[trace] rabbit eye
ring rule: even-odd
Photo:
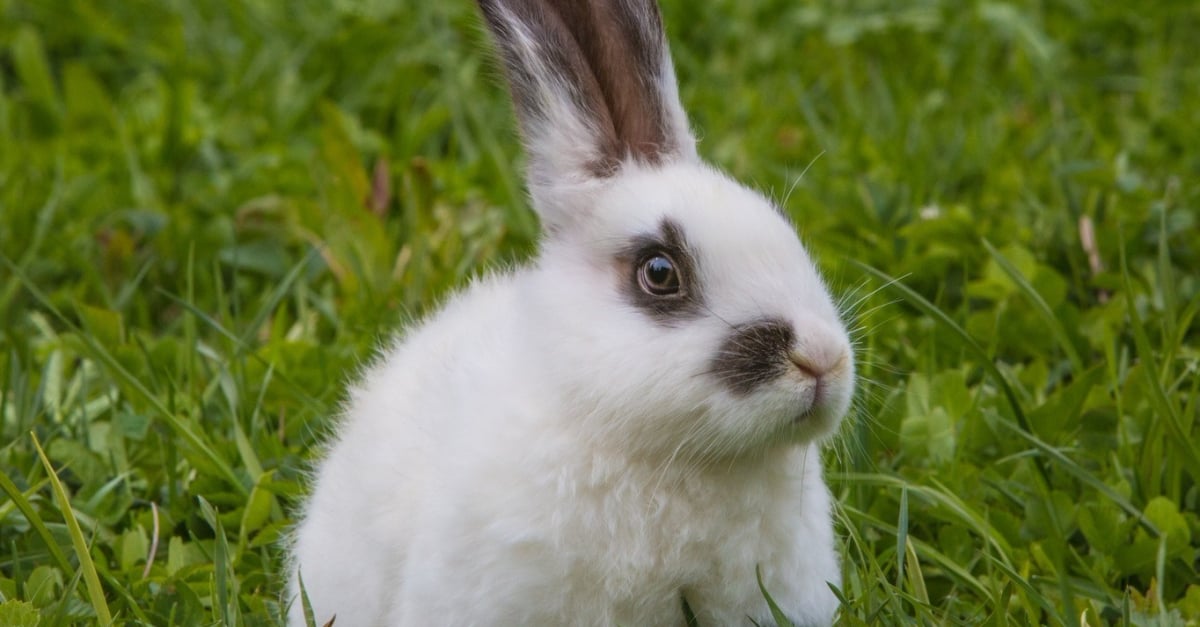
[[[648,257],[640,264],[639,273],[639,284],[644,291],[655,296],[665,296],[677,294],[680,290],[680,280],[676,265],[670,257],[662,253],[657,253]]]
[[[662,326],[673,327],[685,321],[699,317],[704,307],[704,288],[698,261],[681,228],[669,218],[663,218],[657,231],[634,235],[627,246],[613,258],[614,268],[620,278],[620,290],[624,300]]]

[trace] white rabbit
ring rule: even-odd
[[[700,161],[679,99],[658,9],[652,0],[479,0],[486,22],[502,53],[529,156],[528,187],[545,234],[533,265],[480,279],[383,353],[353,390],[334,437],[315,471],[315,486],[290,545],[290,622],[304,624],[296,573],[301,574],[319,626],[336,615],[338,627],[444,625],[683,625],[685,603],[701,625],[774,624],[755,572],[787,616],[798,625],[831,624],[838,602],[828,584],[840,585],[828,491],[822,480],[819,446],[848,409],[855,379],[852,349],[838,311],[790,222],[769,201]]]

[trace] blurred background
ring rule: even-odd
[[[538,237],[521,182],[521,156],[509,103],[471,2],[396,0],[0,0],[0,624],[276,624],[280,611],[279,543],[303,487],[301,470],[331,422],[345,385],[381,340],[477,273],[529,258]],[[841,624],[1196,624],[1200,619],[1200,427],[1200,332],[1200,3],[1081,0],[805,0],[662,2],[682,92],[703,156],[775,199],[791,215],[845,306],[859,345],[861,382],[854,415],[827,456],[845,562]]]

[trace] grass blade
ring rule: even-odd
[[[292,602],[300,602],[302,605],[302,611],[306,627],[316,627],[315,615],[303,580],[302,574],[297,570],[297,580],[300,598],[297,600],[292,600]]]
[[[902,550],[903,558],[907,565],[908,576],[907,580],[912,594],[925,605],[929,606],[929,597],[924,578],[916,552],[912,543],[906,542]]]
[[[897,552],[897,586],[901,585],[905,575],[905,556],[908,543],[907,537],[908,533],[908,492],[907,487],[903,487],[901,491],[897,529],[896,540]]]
[[[70,572],[74,569],[41,518],[28,500],[6,474],[0,472],[0,490],[7,494],[10,499],[22,513],[46,546],[57,566],[65,572]],[[31,488],[31,493],[41,489],[41,483]]]
[[[1030,302],[1061,346],[1072,365],[1073,373],[1082,373],[1085,369],[1083,360],[1062,323],[1044,299],[1017,268],[985,239],[982,244],[992,258],[1017,286]]]
[[[99,622],[103,626],[111,625],[113,621],[95,566],[91,558],[89,546],[75,517],[68,497],[54,470],[52,465],[41,446],[36,434],[31,433],[35,449],[45,469],[68,530],[75,551],[80,563],[80,569],[88,591],[88,596]]]
[[[234,571],[226,534],[216,509],[202,497],[197,497],[202,516],[214,531],[214,549],[213,553],[214,585],[216,596],[215,605],[223,625],[229,626],[241,624],[236,605],[237,593],[237,581],[228,577]]]
[[[778,627],[793,627],[791,622],[771,596],[762,580],[761,567],[756,566],[756,576],[758,585],[761,593],[769,606],[772,616]]]
[[[1181,455],[1186,468],[1194,479],[1200,480],[1200,454],[1197,450],[1191,434],[1183,426],[1176,407],[1167,396],[1165,388],[1158,374],[1159,368],[1156,363],[1155,354],[1136,306],[1131,283],[1126,265],[1124,243],[1120,247],[1121,272],[1124,291],[1131,296],[1126,299],[1130,325],[1139,359],[1146,363],[1142,370],[1146,382],[1152,393],[1151,398],[1156,408],[1155,415],[1164,421],[1171,433],[1170,443]]]

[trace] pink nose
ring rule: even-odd
[[[818,379],[829,371],[823,368],[797,351],[793,350],[788,353],[789,360],[801,370],[804,374],[813,378]]]
[[[789,360],[803,373],[815,379],[819,379],[844,366],[847,360],[847,354],[845,348],[839,343],[831,339],[832,333],[819,331],[815,333],[800,337],[793,348],[788,353]]]

